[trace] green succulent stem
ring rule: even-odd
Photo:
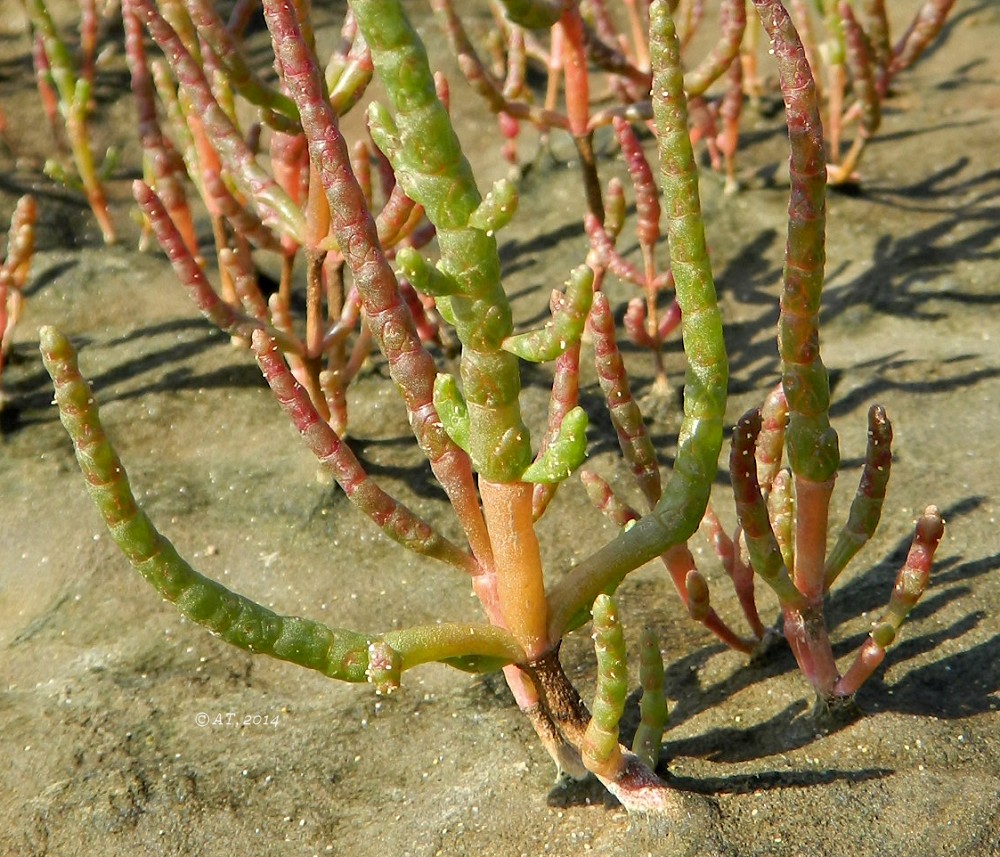
[[[601,594],[595,601],[592,612],[594,645],[597,658],[597,686],[592,707],[592,716],[585,733],[581,749],[581,757],[588,770],[604,778],[615,779],[624,768],[624,760],[619,741],[619,723],[624,712],[628,690],[628,677],[625,642],[615,602],[609,595]]]
[[[581,265],[572,271],[564,293],[554,292],[551,302],[552,308],[552,318],[543,328],[508,337],[502,345],[504,349],[527,361],[536,362],[547,362],[555,360],[570,346],[579,342],[592,304],[594,273],[587,265]]]
[[[656,634],[650,628],[644,628],[640,637],[640,682],[642,689],[642,695],[640,701],[640,722],[633,739],[632,750],[650,770],[655,770],[660,756],[663,735],[668,721],[668,712],[664,689],[664,668],[663,659]]]
[[[434,388],[434,404],[444,429],[455,444],[465,451],[469,451],[469,422],[468,409],[454,376],[446,373],[440,373],[435,377]]]
[[[555,362],[548,412],[548,429],[542,436],[536,461],[545,457],[551,445],[564,436],[563,421],[578,406],[579,396],[579,371],[581,347],[578,341],[566,349]],[[561,481],[553,482],[535,482],[533,492],[533,515],[536,521],[541,517],[554,496]],[[585,454],[585,436],[582,445]]]
[[[475,470],[491,482],[517,482],[532,459],[529,433],[522,420],[519,405],[520,380],[517,357],[502,350],[502,344],[513,332],[512,314],[500,280],[500,266],[494,234],[469,223],[484,204],[447,112],[438,97],[426,52],[398,0],[354,0],[351,4],[359,27],[371,49],[373,62],[393,106],[393,113],[374,103],[369,110],[369,124],[374,141],[389,159],[406,194],[422,206],[435,227],[440,251],[439,270],[457,285],[457,292],[449,297],[449,310],[462,345],[461,378],[470,421],[470,454]]]
[[[224,640],[249,651],[267,654],[314,669],[334,678],[356,682],[366,680],[368,638],[358,632],[331,629],[310,620],[278,615],[194,571],[177,553],[173,545],[157,531],[136,502],[124,470],[101,425],[92,392],[79,373],[75,352],[67,339],[49,326],[40,331],[42,357],[54,382],[61,420],[73,440],[77,459],[87,481],[87,487],[114,540],[136,570],[185,616],[206,627]]]
[[[600,593],[613,591],[630,571],[688,539],[697,529],[705,510],[721,447],[728,380],[728,366],[721,321],[707,251],[697,185],[698,175],[689,135],[678,42],[667,0],[659,0],[650,7],[651,47],[654,77],[652,92],[659,152],[661,184],[667,215],[671,268],[675,277],[677,299],[682,311],[682,336],[688,365],[684,391],[684,417],[679,435],[673,476],[653,510],[615,540],[569,571],[550,591],[550,635],[554,640],[586,620],[589,607]]]
[[[349,682],[371,681],[391,687],[396,672],[432,661],[441,661],[465,670],[492,671],[506,664],[525,661],[525,654],[508,632],[496,627],[471,624],[444,624],[393,631],[381,636],[334,628],[306,618],[280,615],[194,570],[177,552],[172,543],[159,533],[134,498],[126,473],[103,428],[93,393],[79,372],[76,353],[67,339],[53,327],[43,327],[40,332],[42,358],[54,383],[59,415],[70,437],[90,495],[106,523],[112,538],[139,574],[184,616],[203,626],[224,641],[255,654],[263,654],[321,672],[328,677]],[[388,663],[386,675],[372,676],[369,663],[372,650]]]
[[[425,663],[440,662],[468,672],[484,673],[493,672],[508,664],[525,662],[526,655],[509,632],[495,626],[466,623],[439,623],[383,633],[380,637],[400,655],[401,670],[406,670]]]
[[[549,484],[563,482],[582,464],[586,457],[586,430],[588,423],[588,416],[582,407],[576,406],[563,417],[557,434],[535,461],[527,468],[522,476],[522,481],[540,484]]]

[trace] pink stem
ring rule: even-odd
[[[391,537],[413,551],[448,563],[474,575],[479,567],[470,555],[440,535],[416,514],[387,494],[374,483],[350,449],[317,412],[305,390],[294,381],[279,352],[277,343],[260,329],[254,332],[251,345],[264,376],[279,402],[309,447],[320,461],[329,468],[349,499]]]
[[[303,127],[308,139],[311,159],[328,196],[333,230],[362,297],[370,328],[387,359],[391,375],[404,398],[410,418],[411,427],[438,480],[450,498],[476,558],[486,567],[493,566],[490,542],[476,494],[470,459],[446,434],[433,404],[434,360],[420,342],[399,292],[395,276],[378,241],[377,229],[352,170],[348,148],[338,126],[337,118],[323,96],[319,70],[305,43],[293,9],[278,0],[266,0],[265,14],[286,86],[298,106]]]

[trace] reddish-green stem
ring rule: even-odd
[[[328,467],[349,499],[391,537],[413,551],[450,564],[471,574],[476,572],[475,562],[470,555],[439,534],[428,524],[405,506],[388,495],[374,483],[350,449],[317,412],[305,390],[294,380],[278,351],[277,343],[261,329],[253,333],[251,345],[264,376],[278,401],[308,446],[324,466]]]
[[[926,590],[929,580],[934,555],[944,532],[944,522],[937,507],[929,506],[917,522],[914,537],[905,562],[897,575],[887,610],[875,625],[848,672],[837,682],[834,692],[837,697],[852,697],[884,659],[886,649],[895,639],[904,620]]]
[[[856,495],[852,503],[848,519],[826,561],[824,576],[824,589],[829,589],[840,573],[875,532],[880,519],[892,462],[891,444],[892,440],[892,428],[884,409],[879,405],[873,405],[869,411],[868,420],[868,443],[865,463]]]
[[[654,506],[661,496],[661,482],[658,462],[641,413],[632,395],[624,364],[616,343],[613,318],[606,296],[599,292],[595,294],[590,319],[590,329],[593,336],[594,354],[598,377],[624,457],[650,507]]]
[[[433,382],[436,372],[433,359],[421,345],[411,319],[401,299],[395,277],[378,242],[377,230],[351,168],[348,148],[338,128],[336,116],[323,97],[319,72],[308,52],[291,10],[278,3],[267,3],[265,9],[285,82],[299,109],[313,164],[327,193],[335,235],[364,302],[369,325],[389,363],[390,372],[407,405],[414,434],[456,510],[476,558],[490,566],[489,540],[476,497],[469,459],[447,436],[433,407]]]

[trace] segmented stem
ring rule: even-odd
[[[662,489],[658,461],[641,412],[631,393],[627,372],[616,342],[613,317],[606,296],[600,292],[595,294],[590,320],[597,374],[624,457],[649,505],[653,506],[660,498]]]
[[[654,74],[653,96],[660,157],[661,183],[668,216],[670,259],[683,319],[682,326],[685,353],[688,363],[684,393],[684,412],[673,476],[654,510],[618,538],[572,569],[551,591],[550,636],[558,640],[568,628],[586,618],[582,611],[602,592],[613,590],[628,572],[673,546],[683,543],[697,528],[706,506],[721,447],[728,378],[728,367],[721,324],[706,246],[697,185],[697,169],[692,152],[676,33],[666,0],[657,0],[651,7],[651,44]]]
[[[196,254],[198,250],[197,237],[184,186],[184,164],[180,155],[162,131],[156,109],[154,85],[146,57],[142,26],[134,15],[125,10],[122,16],[125,35],[125,51],[130,73],[131,88],[136,105],[139,137],[144,152],[148,180],[155,186],[191,253]]]
[[[229,221],[236,232],[261,249],[280,251],[281,245],[279,237],[253,212],[241,204],[225,185],[219,172],[206,172],[203,178],[207,206]]]
[[[510,663],[523,663],[526,656],[508,632],[496,627],[464,623],[421,626],[390,632],[381,637],[328,627],[310,619],[280,615],[198,573],[178,555],[171,542],[159,533],[135,501],[126,473],[101,424],[92,391],[79,372],[76,353],[67,339],[51,326],[40,330],[42,358],[53,380],[61,420],[73,441],[76,457],[87,482],[87,487],[115,542],[139,574],[186,617],[210,630],[224,641],[255,654],[264,654],[321,672],[328,677],[351,682],[371,681],[383,692],[397,684],[400,671],[437,660],[467,671],[491,671]]]
[[[37,203],[32,195],[24,195],[18,199],[10,219],[4,260],[0,266],[4,277],[9,278],[10,285],[20,291],[26,282],[31,261],[35,248],[35,226],[37,218]]]
[[[624,760],[618,740],[620,721],[624,711],[628,690],[628,678],[625,642],[615,602],[609,595],[601,594],[596,599],[593,608],[593,635],[597,660],[597,683],[590,721],[586,729],[581,748],[581,757],[588,770],[601,777],[615,779],[624,768]]]
[[[738,518],[743,531],[754,570],[776,593],[783,607],[796,607],[802,604],[802,594],[796,588],[784,564],[782,555],[771,525],[766,504],[760,490],[754,453],[757,438],[761,429],[760,410],[754,409],[743,416],[734,430],[730,462],[730,469]]]
[[[871,137],[875,134],[881,121],[881,100],[878,95],[876,83],[875,63],[868,38],[858,22],[851,5],[847,0],[840,0],[839,9],[844,29],[847,63],[852,79],[852,87],[861,107],[860,131],[859,135],[862,139]]]
[[[586,459],[586,430],[589,418],[583,408],[576,406],[566,413],[560,422],[555,436],[538,455],[535,460],[522,474],[522,481],[533,483],[551,484],[564,482]]]
[[[794,540],[796,513],[796,507],[791,472],[783,468],[776,474],[767,498],[768,513],[774,533],[787,570],[795,567],[795,547]]]
[[[422,206],[437,230],[441,270],[458,284],[460,292],[447,300],[463,350],[462,381],[470,418],[470,453],[475,470],[491,482],[517,481],[532,459],[528,429],[522,421],[518,399],[520,384],[517,357],[500,349],[513,327],[509,304],[500,281],[500,269],[495,237],[468,224],[482,200],[449,118],[436,93],[425,50],[397,0],[355,0],[351,3],[361,30],[371,48],[374,64],[393,104],[395,115],[373,104],[369,111],[369,124],[376,143],[389,158],[406,193]]]
[[[472,89],[485,100],[490,109],[502,117],[506,116],[511,121],[526,120],[543,129],[554,128],[569,129],[569,120],[565,115],[527,102],[508,97],[507,89],[500,84],[485,65],[475,49],[451,0],[432,0],[431,5],[441,21],[461,70]]]
[[[642,247],[651,247],[656,244],[660,236],[659,224],[661,216],[659,193],[652,171],[641,145],[629,122],[617,115],[613,120],[613,126],[636,194],[637,234]]]
[[[761,428],[756,441],[755,455],[758,480],[762,491],[766,495],[771,489],[772,483],[781,466],[788,414],[787,404],[782,386],[779,384],[766,398],[761,409]]]
[[[720,37],[709,53],[698,66],[687,73],[684,79],[684,88],[689,98],[703,95],[710,86],[724,74],[738,54],[746,24],[746,0],[727,0],[720,10]]]
[[[104,432],[91,390],[78,371],[76,354],[68,340],[50,326],[40,330],[42,357],[54,383],[62,422],[72,438],[78,462],[86,478],[88,491],[98,508],[114,540],[136,570],[186,617],[204,626],[226,642],[255,653],[265,654],[319,671],[332,678],[353,682],[366,681],[369,638],[356,632],[330,628],[307,619],[279,615],[195,572],[177,553],[172,543],[159,533],[135,501],[124,468]]]
[[[636,265],[622,257],[615,247],[614,243],[624,222],[618,218],[618,204],[621,203],[621,217],[624,218],[624,197],[618,195],[622,187],[619,182],[609,182],[608,193],[609,210],[604,225],[593,215],[588,212],[584,220],[585,229],[590,240],[591,251],[604,267],[624,282],[629,282],[641,286],[645,284],[645,277]]]
[[[905,562],[897,575],[887,610],[874,626],[851,668],[836,684],[834,692],[837,697],[851,697],[884,659],[886,649],[895,639],[904,620],[927,589],[934,555],[944,532],[944,522],[936,506],[928,506],[916,524],[914,537]]]
[[[548,410],[548,427],[540,442],[539,456],[543,455],[548,448],[560,435],[562,423],[567,414],[579,405],[579,379],[580,343],[571,346],[556,360]],[[542,515],[554,496],[560,482],[552,483],[536,483],[533,492],[532,504],[533,508],[533,518],[537,521]]]
[[[889,25],[885,5],[885,0],[861,0],[859,6],[863,21],[863,29],[866,35],[868,43],[873,54],[873,60],[877,68],[877,78],[880,87],[882,79],[887,71],[892,53],[889,36]]]
[[[839,0],[839,13],[845,43],[847,67],[851,75],[853,91],[857,99],[855,105],[844,117],[853,115],[856,110],[860,112],[859,128],[850,148],[838,164],[830,164],[828,176],[831,184],[850,182],[856,179],[856,168],[869,139],[875,134],[881,121],[881,100],[878,90],[877,69],[872,57],[868,39],[857,20],[850,4],[845,0]]]
[[[893,54],[889,69],[889,78],[914,64],[926,48],[941,30],[956,0],[926,0],[904,35],[893,49]]]
[[[868,415],[868,441],[865,464],[857,491],[850,510],[848,519],[826,561],[824,573],[826,590],[830,587],[840,573],[874,533],[880,519],[892,462],[891,444],[892,440],[892,428],[885,411],[881,405],[872,405]]]
[[[792,21],[779,0],[754,0],[777,62],[789,136],[791,189],[788,210],[788,225],[778,338],[782,367],[782,381],[789,410],[789,423],[786,440],[792,473],[816,483],[824,483],[835,474],[839,461],[838,439],[828,417],[830,398],[828,377],[819,352],[818,316],[824,276],[825,252],[825,205],[826,167],[817,95],[810,67]]]
[[[664,689],[664,666],[657,636],[650,628],[644,628],[640,637],[640,682],[642,689],[640,704],[640,722],[632,741],[632,752],[651,770],[655,770],[658,763],[662,745],[662,739],[668,720],[668,712]]]
[[[502,348],[530,362],[546,362],[554,360],[570,346],[580,341],[592,303],[594,274],[589,266],[581,265],[573,270],[563,293],[555,292],[551,301],[551,318],[542,328],[505,338]]]
[[[524,664],[526,657],[509,632],[495,626],[464,623],[436,623],[431,625],[410,627],[402,630],[385,632],[381,637],[399,657],[399,668],[403,671],[425,663],[440,662],[468,672],[484,673],[495,671],[508,664]]]
[[[92,74],[87,71],[87,33],[86,14],[81,25],[83,70],[78,74],[68,48],[59,36],[55,23],[44,0],[26,0],[25,5],[36,34],[36,65],[40,59],[44,65],[36,70],[54,84],[75,167],[90,207],[101,230],[104,243],[109,244],[116,242],[116,234],[109,212],[105,192],[101,182],[91,146],[88,125],[93,86]]]
[[[630,505],[617,496],[608,482],[598,475],[588,470],[581,470],[580,477],[586,492],[593,506],[618,527],[623,528],[631,525],[640,518],[639,513]]]
[[[37,206],[33,196],[25,195],[19,199],[11,216],[6,246],[6,256],[0,259],[0,379],[3,372],[5,361],[12,345],[14,330],[19,320],[23,303],[23,289],[26,283],[35,247],[35,224],[37,216]],[[7,399],[0,388],[0,411],[4,406]]]

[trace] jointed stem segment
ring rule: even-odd
[[[785,103],[789,137],[791,190],[788,211],[788,229],[778,338],[782,367],[782,381],[790,415],[786,439],[792,472],[814,483],[824,483],[833,477],[839,463],[838,439],[827,418],[830,399],[828,378],[819,353],[818,315],[824,278],[825,252],[825,200],[826,170],[822,131],[814,82],[805,54],[788,14],[777,0],[754,0],[772,44]]]
[[[697,528],[706,507],[722,441],[722,428],[728,379],[728,367],[715,291],[706,247],[697,186],[697,171],[690,142],[676,34],[667,1],[654,2],[650,10],[656,117],[662,187],[668,219],[671,268],[675,276],[677,300],[682,310],[684,348],[688,363],[684,394],[684,418],[680,432],[674,474],[653,511],[610,544],[576,566],[550,592],[550,638],[557,639],[584,619],[598,593],[612,591],[628,572],[677,544],[683,543]]]
[[[179,556],[171,543],[158,532],[134,500],[124,468],[104,432],[90,388],[80,375],[72,345],[55,328],[43,328],[40,333],[43,360],[54,381],[61,419],[74,442],[77,459],[86,478],[88,490],[106,522],[113,539],[139,573],[169,601],[173,602],[182,614],[204,626],[224,640],[252,652],[266,654],[314,669],[334,678],[356,682],[366,680],[368,638],[355,632],[329,628],[307,619],[280,616],[198,573]]]
[[[873,404],[868,413],[868,443],[865,464],[855,498],[852,503],[848,519],[826,561],[824,575],[826,589],[830,587],[844,568],[875,532],[880,519],[892,462],[892,428],[883,406]]]
[[[628,676],[624,638],[615,603],[610,596],[602,594],[596,599],[593,609],[593,631],[598,669],[597,688],[590,721],[583,742],[582,757],[587,769],[606,778],[615,778],[623,768],[624,761],[618,741],[619,723],[624,712],[628,688]]]
[[[651,771],[656,769],[661,751],[663,734],[667,725],[668,716],[667,705],[664,693],[664,665],[656,634],[649,628],[643,628],[640,640],[640,680],[642,687],[642,695],[640,701],[640,722],[632,742],[632,751]]]
[[[77,460],[86,478],[88,490],[116,543],[137,571],[185,616],[202,625],[227,642],[254,653],[264,654],[321,672],[329,677],[351,682],[370,680],[369,661],[371,646],[381,640],[395,652],[376,647],[381,659],[395,662],[394,672],[432,661],[442,661],[466,670],[491,672],[506,663],[525,662],[525,654],[508,633],[496,627],[467,624],[415,627],[377,637],[329,627],[309,619],[280,615],[198,573],[179,556],[171,542],[158,532],[135,501],[124,468],[104,432],[91,389],[80,375],[75,352],[67,339],[52,327],[40,330],[42,357],[54,383],[61,418],[74,443]]]
[[[437,231],[441,272],[457,284],[458,290],[446,303],[463,346],[462,379],[470,422],[470,453],[474,468],[491,482],[515,482],[531,462],[530,435],[521,418],[518,400],[520,385],[517,358],[501,349],[513,326],[509,305],[500,281],[499,259],[494,235],[470,225],[470,219],[483,202],[443,104],[438,99],[425,52],[397,0],[385,2],[358,0],[351,5],[371,50],[374,63],[395,107],[395,116],[374,104],[368,113],[373,138],[390,160],[406,193],[423,207]]]
[[[895,639],[904,620],[928,587],[933,558],[944,532],[944,522],[936,506],[928,506],[917,523],[914,537],[904,565],[898,573],[887,610],[873,627],[868,640],[862,646],[853,665],[837,684],[834,692],[840,697],[851,697],[884,659],[886,649]]]

